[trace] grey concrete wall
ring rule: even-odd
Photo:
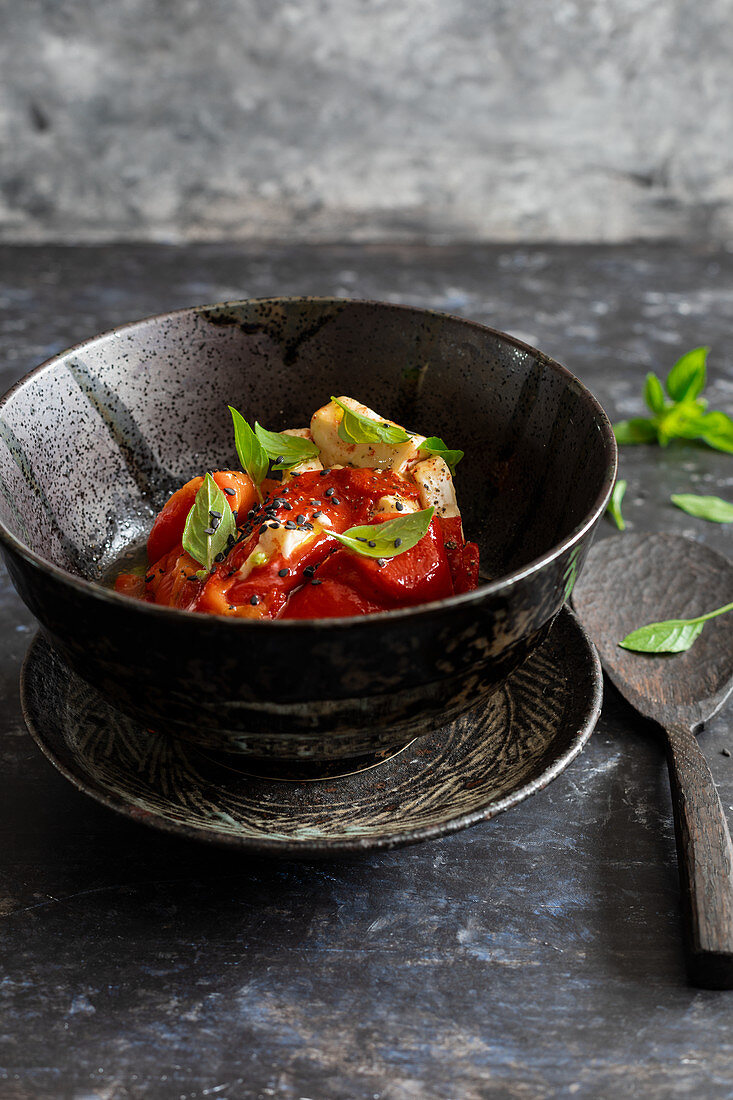
[[[618,241],[634,237],[733,240],[733,0],[91,0],[0,0],[0,238],[7,240],[181,239],[279,237],[319,240],[412,239]]]

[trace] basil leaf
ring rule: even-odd
[[[733,419],[722,411],[712,411],[701,416],[697,424],[698,434],[694,437],[702,440],[713,449],[728,453],[733,453]]]
[[[211,474],[207,473],[186,519],[182,540],[183,548],[207,571],[211,571],[218,553],[226,554],[229,547],[229,536],[236,536],[236,526],[233,514],[227,497],[215,482]]]
[[[319,455],[319,449],[312,441],[302,437],[268,431],[262,427],[259,423],[255,422],[255,435],[264,449],[269,459],[275,461],[279,467],[284,469],[293,467],[304,461]]]
[[[410,440],[411,434],[406,432],[403,428],[381,421],[376,421],[349,408],[337,398],[332,396],[331,400],[343,411],[343,416],[339,424],[338,433],[340,439],[346,443],[363,444],[385,443],[393,447]]]
[[[688,650],[702,631],[705,623],[711,619],[733,610],[733,602],[703,615],[688,619],[675,619],[647,624],[631,632],[617,644],[628,650],[651,653],[676,653]]]
[[[698,410],[696,401],[695,405],[681,404],[673,407],[658,424],[660,444],[665,445],[673,438],[700,440],[714,449],[733,454],[733,420],[723,412],[717,411],[706,413]]]
[[[341,534],[334,532],[328,532],[349,549],[363,556],[374,558],[392,558],[414,547],[427,532],[434,513],[434,506],[387,521],[353,527]]]
[[[706,382],[706,361],[709,347],[699,347],[689,351],[674,364],[667,377],[666,386],[669,396],[676,401],[690,400],[698,396],[702,391]]]
[[[248,474],[259,491],[259,486],[266,476],[269,468],[269,460],[268,455],[263,446],[247,422],[235,408],[228,406],[232,416],[234,426],[236,450],[243,470]]]
[[[451,470],[451,474],[455,474],[455,468],[460,461],[464,456],[464,451],[456,449],[454,450],[448,448],[446,444],[438,437],[427,437],[418,450],[421,457],[438,455],[444,460]]]
[[[712,495],[675,494],[669,499],[680,509],[692,516],[714,522],[725,523],[733,523],[733,503]]]
[[[665,386],[674,403],[667,402],[659,380],[654,373],[647,374],[644,389],[644,399],[654,415],[650,418],[637,418],[619,422],[613,426],[617,441],[621,445],[655,441],[664,447],[673,439],[701,440],[711,448],[733,454],[733,419],[720,410],[707,411],[708,402],[700,396],[706,381],[706,361],[709,348],[700,347],[691,350],[679,359],[668,374]]]
[[[658,414],[663,413],[666,407],[666,403],[664,393],[660,379],[652,371],[646,375],[644,391],[644,399],[648,407],[653,413]]]
[[[626,525],[621,510],[621,505],[627,486],[627,481],[623,479],[618,479],[614,486],[609,503],[606,509],[616,524],[617,528],[621,531],[625,530]]]
[[[633,418],[633,419],[616,422],[613,427],[618,445],[628,445],[655,442],[657,438],[656,428],[652,420],[643,418]]]

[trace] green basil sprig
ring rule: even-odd
[[[255,422],[254,432],[269,459],[276,463],[280,469],[289,469],[304,461],[319,455],[319,448],[310,440],[302,437],[289,435],[285,433],[272,432],[262,427],[259,423]]]
[[[733,610],[733,602],[703,615],[688,619],[676,619],[651,623],[632,631],[618,644],[628,650],[650,653],[676,653],[688,650],[702,631],[705,623],[711,619]]]
[[[212,569],[218,554],[226,554],[230,544],[229,539],[236,537],[236,526],[233,514],[227,497],[215,482],[211,474],[207,473],[186,519],[182,540],[183,548],[205,569],[198,572],[200,579],[204,579]]]
[[[673,494],[670,499],[676,506],[690,515],[713,522],[724,523],[733,523],[733,504],[719,497],[711,495]]]
[[[451,470],[451,474],[455,474],[455,468],[464,456],[464,451],[457,449],[449,449],[440,437],[429,437],[420,445],[419,452],[421,457],[437,455],[444,460]]]
[[[393,519],[373,524],[355,526],[340,534],[329,532],[338,540],[349,549],[363,556],[374,558],[392,558],[414,547],[427,532],[434,513],[434,506]]]
[[[340,439],[346,443],[363,444],[385,443],[391,446],[396,446],[409,440],[412,436],[402,428],[382,421],[377,421],[349,408],[337,398],[332,396],[331,401],[337,405],[343,412],[343,416],[339,424],[338,433]]]
[[[242,415],[233,406],[228,406],[232,416],[234,427],[236,449],[242,469],[246,473],[250,476],[257,490],[260,500],[262,499],[259,487],[261,483],[267,475],[269,467],[269,457],[263,445]]]
[[[621,509],[622,501],[626,491],[627,483],[626,479],[617,479],[612,492],[611,497],[606,509],[620,531],[625,530],[626,524]]]
[[[707,401],[700,396],[706,384],[706,364],[709,347],[697,347],[686,353],[674,365],[667,376],[664,386],[654,372],[646,375],[643,397],[652,415],[648,418],[639,417],[617,422],[614,427],[617,442],[621,445],[658,442],[663,447],[675,438],[699,440],[716,450],[733,454],[733,419],[721,410],[707,411]]]

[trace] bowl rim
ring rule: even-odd
[[[459,315],[429,308],[369,299],[311,295],[276,295],[254,298],[232,299],[209,304],[190,306],[151,315],[119,325],[61,350],[19,378],[0,398],[0,418],[13,397],[31,380],[51,370],[68,356],[121,335],[178,317],[252,304],[295,302],[340,305],[363,305],[451,320],[497,338],[532,356],[577,390],[583,400],[594,406],[600,435],[611,448],[610,458],[600,489],[588,514],[570,533],[544,553],[520,568],[481,585],[472,591],[412,606],[353,616],[315,619],[249,619],[217,614],[198,615],[187,610],[143,602],[109,589],[95,581],[80,577],[47,560],[22,542],[0,521],[0,542],[20,558],[80,593],[119,608],[135,608],[146,614],[181,622],[214,621],[227,624],[227,629],[264,628],[295,631],[307,631],[324,627],[345,629],[360,624],[362,628],[479,603],[486,597],[509,590],[577,545],[605,512],[616,479],[618,464],[618,448],[610,420],[594,394],[567,368],[535,347],[503,331]]]

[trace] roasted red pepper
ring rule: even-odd
[[[391,472],[347,467],[304,473],[281,482],[266,479],[261,486],[262,504],[250,479],[244,474],[226,470],[212,475],[237,515],[238,541],[203,579],[199,564],[184,551],[181,542],[185,521],[202,479],[197,477],[175,492],[157,518],[148,541],[149,568],[144,578],[123,574],[116,579],[115,590],[155,603],[202,612],[250,618],[313,618],[342,617],[416,605],[471,590],[478,584],[478,548],[464,540],[459,517],[444,519],[434,515],[426,534],[410,549],[383,560],[367,557],[346,548],[332,535],[366,523],[378,523],[419,508],[418,487]],[[388,511],[377,511],[383,497],[400,498],[402,513],[391,505]]]

